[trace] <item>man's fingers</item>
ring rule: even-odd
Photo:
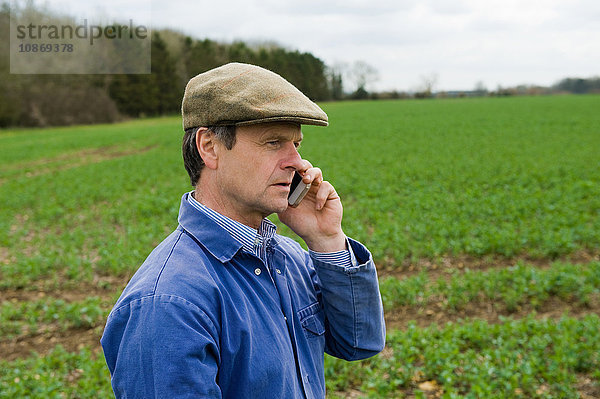
[[[316,167],[311,167],[304,172],[303,178],[303,182],[307,184],[319,185],[323,180],[322,172],[320,168]]]
[[[302,159],[302,167],[297,171],[301,173],[301,174],[305,172],[311,168],[312,168],[312,165],[308,160]]]
[[[339,198],[333,186],[327,181],[323,181],[319,186],[318,190],[316,194],[316,210],[321,210],[324,206],[327,201],[330,200]]]
[[[311,184],[314,188],[310,190],[312,191],[316,189],[315,198],[316,205],[315,206],[316,210],[321,210],[325,205],[328,200],[339,198],[333,186],[328,182],[323,180],[323,174],[321,169],[317,167],[312,167],[309,161],[303,159],[304,170],[299,170],[303,177],[302,181],[306,184]]]

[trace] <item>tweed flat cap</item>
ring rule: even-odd
[[[324,111],[294,86],[276,73],[257,66],[239,63],[230,63],[195,76],[189,81],[186,87],[182,103],[183,128],[217,125],[248,125],[266,122],[286,121],[312,125],[328,126],[328,118]]]

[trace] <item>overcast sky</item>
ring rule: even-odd
[[[369,89],[407,91],[419,89],[424,76],[437,76],[436,90],[471,89],[480,81],[489,89],[524,84],[550,85],[565,77],[591,77],[600,75],[600,0],[430,0],[414,1],[398,0],[382,1],[374,0],[223,0],[219,1],[149,0],[47,0],[46,5],[68,12],[76,17],[85,13],[84,7],[157,28],[172,28],[196,38],[209,38],[222,41],[274,41],[290,49],[310,52],[330,66],[349,65],[358,60],[366,61],[378,71],[380,77]]]

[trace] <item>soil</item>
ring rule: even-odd
[[[581,250],[572,254],[558,257],[532,257],[527,255],[523,255],[512,257],[505,257],[497,255],[490,255],[482,257],[477,257],[469,255],[455,256],[454,257],[446,256],[440,257],[436,259],[423,259],[413,262],[407,260],[400,265],[385,260],[376,262],[378,266],[378,276],[381,278],[389,277],[404,278],[413,276],[423,272],[427,273],[430,279],[434,280],[439,276],[455,273],[456,270],[485,270],[513,266],[519,263],[527,264],[536,266],[540,268],[547,268],[555,262],[560,262],[578,264],[600,261],[600,250]]]
[[[386,326],[388,330],[397,329],[405,329],[412,320],[419,327],[426,327],[435,324],[442,326],[449,322],[459,322],[466,319],[482,319],[491,324],[500,322],[500,317],[510,317],[514,319],[519,319],[527,317],[535,312],[535,317],[539,319],[549,318],[558,320],[564,315],[577,318],[590,314],[600,314],[600,295],[595,295],[587,306],[567,302],[555,297],[551,298],[541,305],[537,310],[530,306],[522,306],[514,312],[510,312],[491,301],[472,302],[467,304],[463,310],[451,311],[443,308],[443,304],[429,304],[423,307],[407,306],[394,309],[386,314]]]
[[[534,312],[533,306],[524,306],[510,313],[500,305],[491,301],[483,301],[468,303],[463,309],[456,311],[445,309],[443,303],[433,301],[423,306],[406,306],[386,311],[386,324],[388,330],[405,328],[413,320],[420,328],[435,324],[442,326],[449,322],[460,322],[465,319],[483,319],[490,323],[499,323],[501,316],[509,316],[515,319],[526,317]],[[105,321],[91,328],[74,328],[65,330],[53,329],[43,333],[25,335],[9,340],[0,340],[0,359],[9,361],[29,356],[33,352],[44,355],[59,344],[69,351],[77,351],[86,346],[98,354],[101,350],[99,342]],[[421,261],[398,270],[382,267],[379,273],[379,277],[391,277],[403,278],[426,271],[430,278],[449,277],[454,270],[477,269],[482,270],[510,266],[520,261],[543,268],[548,267],[555,259],[500,258],[496,257],[483,259],[466,257],[443,258],[436,262],[430,261]],[[6,301],[16,302],[38,299],[45,297],[59,298],[69,302],[82,300],[95,295],[109,301],[126,285],[129,276],[113,277],[104,276],[99,281],[103,284],[90,283],[61,289],[37,290],[33,287],[0,291],[0,303]],[[577,318],[589,314],[600,314],[600,295],[595,295],[587,306],[574,303],[570,303],[557,298],[551,298],[535,311],[535,317],[557,319],[566,314]],[[590,376],[578,375],[577,389],[582,398],[600,398],[600,388]],[[581,252],[559,259],[564,262],[583,263],[600,260],[599,253]],[[432,388],[424,391],[427,398],[441,397],[440,387],[426,381],[420,381],[424,388]],[[352,397],[360,397],[360,392],[355,391],[344,393]],[[404,394],[411,398],[413,389],[408,389]],[[417,383],[414,388],[420,388]]]
[[[34,352],[42,355],[47,353],[52,349],[58,345],[62,345],[67,351],[76,352],[86,347],[90,348],[93,352],[99,352],[101,348],[99,343],[102,331],[102,326],[89,329],[75,328],[64,331],[37,334],[19,337],[12,340],[4,341],[0,341],[0,359],[10,361],[29,356]]]
[[[29,161],[24,164],[18,163],[10,166],[7,170],[12,171],[18,171],[24,168],[30,169],[35,166],[35,171],[29,171],[25,173],[25,177],[34,177],[46,174],[69,169],[89,164],[130,155],[144,153],[158,147],[154,145],[139,148],[124,150],[116,146],[95,148],[85,149],[66,154],[62,154],[53,158],[46,158],[36,161]],[[0,185],[6,181],[7,179],[0,181]]]
[[[36,286],[32,286],[21,289],[14,289],[0,290],[0,303],[7,301],[15,302],[39,300],[45,297],[56,299],[61,299],[67,302],[81,301],[87,298],[94,297],[110,300],[116,292],[120,292],[125,286],[130,276],[122,277],[103,276],[95,278],[95,282],[89,283],[78,283],[71,286],[66,286],[61,289],[53,288],[49,287],[43,288]]]

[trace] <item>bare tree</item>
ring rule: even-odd
[[[476,95],[481,96],[485,96],[488,92],[488,90],[483,81],[478,81],[475,86],[474,91]]]
[[[437,84],[439,79],[439,75],[435,72],[431,72],[431,73],[421,76],[421,94],[425,97],[431,97],[433,93],[434,89]]]
[[[367,87],[379,79],[379,74],[377,70],[372,66],[364,61],[360,60],[354,62],[352,66],[348,71],[349,79],[354,82],[356,86],[356,90],[353,95],[354,98],[367,98],[368,94]]]
[[[375,68],[366,62],[361,60],[355,61],[350,70],[350,73],[355,84],[357,89],[362,89],[366,90],[368,85],[372,84],[379,79],[379,74],[376,68]]]

